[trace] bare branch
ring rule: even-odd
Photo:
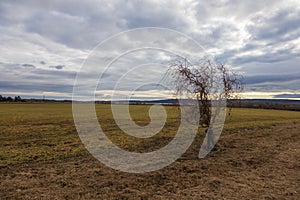
[[[175,89],[177,94],[185,94],[191,96],[199,101],[200,112],[201,118],[201,122],[202,126],[209,126],[211,117],[210,100],[212,100],[211,90],[214,84],[220,82],[218,78],[221,77],[222,81],[224,85],[224,92],[219,91],[218,95],[227,99],[234,99],[238,98],[239,94],[243,89],[242,76],[235,73],[223,64],[222,63],[216,64],[213,61],[206,57],[200,60],[196,63],[191,62],[185,58],[178,56],[172,60],[169,65],[169,69],[166,74],[171,77],[175,85]]]

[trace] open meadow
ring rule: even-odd
[[[176,198],[203,199],[237,199],[244,198],[251,199],[255,198],[272,199],[300,199],[300,112],[292,111],[258,109],[234,108],[227,117],[224,130],[218,143],[218,150],[212,152],[204,159],[197,158],[201,142],[204,137],[204,129],[199,129],[199,133],[195,141],[184,155],[174,163],[158,171],[142,174],[132,174],[116,171],[105,166],[90,155],[81,142],[75,128],[72,115],[72,105],[68,103],[1,103],[0,108],[0,199],[75,199],[80,198],[89,199],[93,198],[128,199],[172,199]],[[124,134],[114,122],[110,109],[110,105],[98,104],[96,108],[99,122],[107,136],[117,145],[129,151],[148,152],[163,147],[171,141],[176,132],[179,122],[179,110],[174,106],[165,106],[168,116],[167,122],[161,132],[152,138],[138,139]],[[140,125],[147,125],[150,119],[148,115],[149,105],[135,105],[130,107],[131,114],[136,123]]]

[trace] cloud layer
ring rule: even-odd
[[[0,93],[11,94],[24,94],[35,96],[47,92],[51,94],[61,94],[61,97],[70,98],[76,74],[85,58],[87,58],[93,47],[109,37],[120,32],[135,28],[150,27],[159,27],[173,29],[189,36],[199,43],[210,54],[214,56],[217,61],[225,62],[244,75],[247,90],[261,92],[299,92],[300,76],[299,64],[300,60],[300,2],[295,0],[283,1],[275,0],[257,1],[220,0],[204,1],[155,1],[123,1],[119,0],[87,1],[40,1],[30,0],[25,2],[2,0],[0,4]],[[153,56],[157,56],[161,63],[166,63],[168,57],[161,52],[156,54],[141,53],[126,60],[106,76],[106,86],[100,89],[112,90],[113,79],[122,75],[129,65],[154,62]],[[149,65],[147,69],[147,76],[143,76],[144,81],[140,81],[138,74],[132,77],[128,83],[123,85],[122,90],[132,90],[131,82],[134,86],[142,82],[149,82],[157,79],[164,71]],[[115,54],[115,49],[123,49],[127,41],[112,45],[110,52],[103,53],[103,59],[111,59]],[[86,73],[87,82],[95,73],[91,71]],[[158,89],[148,87],[149,91]],[[134,42],[134,38],[129,38],[130,42]],[[140,63],[131,63],[139,59]],[[104,70],[100,65],[98,70]],[[171,41],[164,40],[166,44]]]

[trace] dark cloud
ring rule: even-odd
[[[58,70],[60,70],[64,68],[66,66],[62,65],[57,65],[55,66],[49,66],[49,68],[54,68]]]
[[[298,91],[299,89],[300,79],[300,75],[299,73],[297,74],[291,74],[271,75],[266,75],[248,76],[244,77],[244,81],[246,90],[253,91],[261,92],[266,91],[274,92],[291,91]]]
[[[50,70],[39,68],[31,64],[2,64],[2,67],[0,64],[0,68],[5,75],[6,76],[1,76],[0,91],[7,92],[24,92],[26,93],[43,91],[46,92],[64,92],[71,93],[73,85],[74,79],[76,76],[76,72],[55,70]]]
[[[281,98],[292,99],[300,99],[300,94],[280,94],[278,95],[274,95],[273,98],[280,98],[283,99]]]
[[[300,80],[300,74],[283,74],[281,75],[265,75],[249,76],[245,76],[244,79],[245,84],[251,84],[268,83],[276,82],[280,83],[289,81]]]
[[[68,93],[72,93],[73,84],[69,84],[69,85],[64,83],[60,84],[41,83],[31,82],[21,82],[17,80],[14,81],[0,81],[0,87],[1,91],[6,92],[21,92],[19,91],[25,92],[29,92],[27,93],[34,92],[57,92]]]
[[[240,66],[246,63],[277,63],[283,61],[288,60],[292,58],[298,57],[300,54],[300,53],[294,54],[293,52],[292,54],[292,49],[283,49],[273,53],[268,53],[261,55],[251,55],[243,56],[232,59],[232,63],[236,65],[240,65]]]
[[[36,68],[36,66],[32,64],[22,64],[23,67]]]

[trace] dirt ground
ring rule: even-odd
[[[0,199],[7,199],[300,199],[300,123],[287,125],[279,125],[264,129],[242,130],[236,133],[222,134],[218,144],[218,151],[212,152],[204,159],[196,159],[197,153],[192,146],[185,156],[162,170],[144,174],[131,174],[115,171],[105,166],[91,156],[74,157],[66,160],[49,162],[38,162],[14,165],[0,168],[1,183],[0,188]]]

